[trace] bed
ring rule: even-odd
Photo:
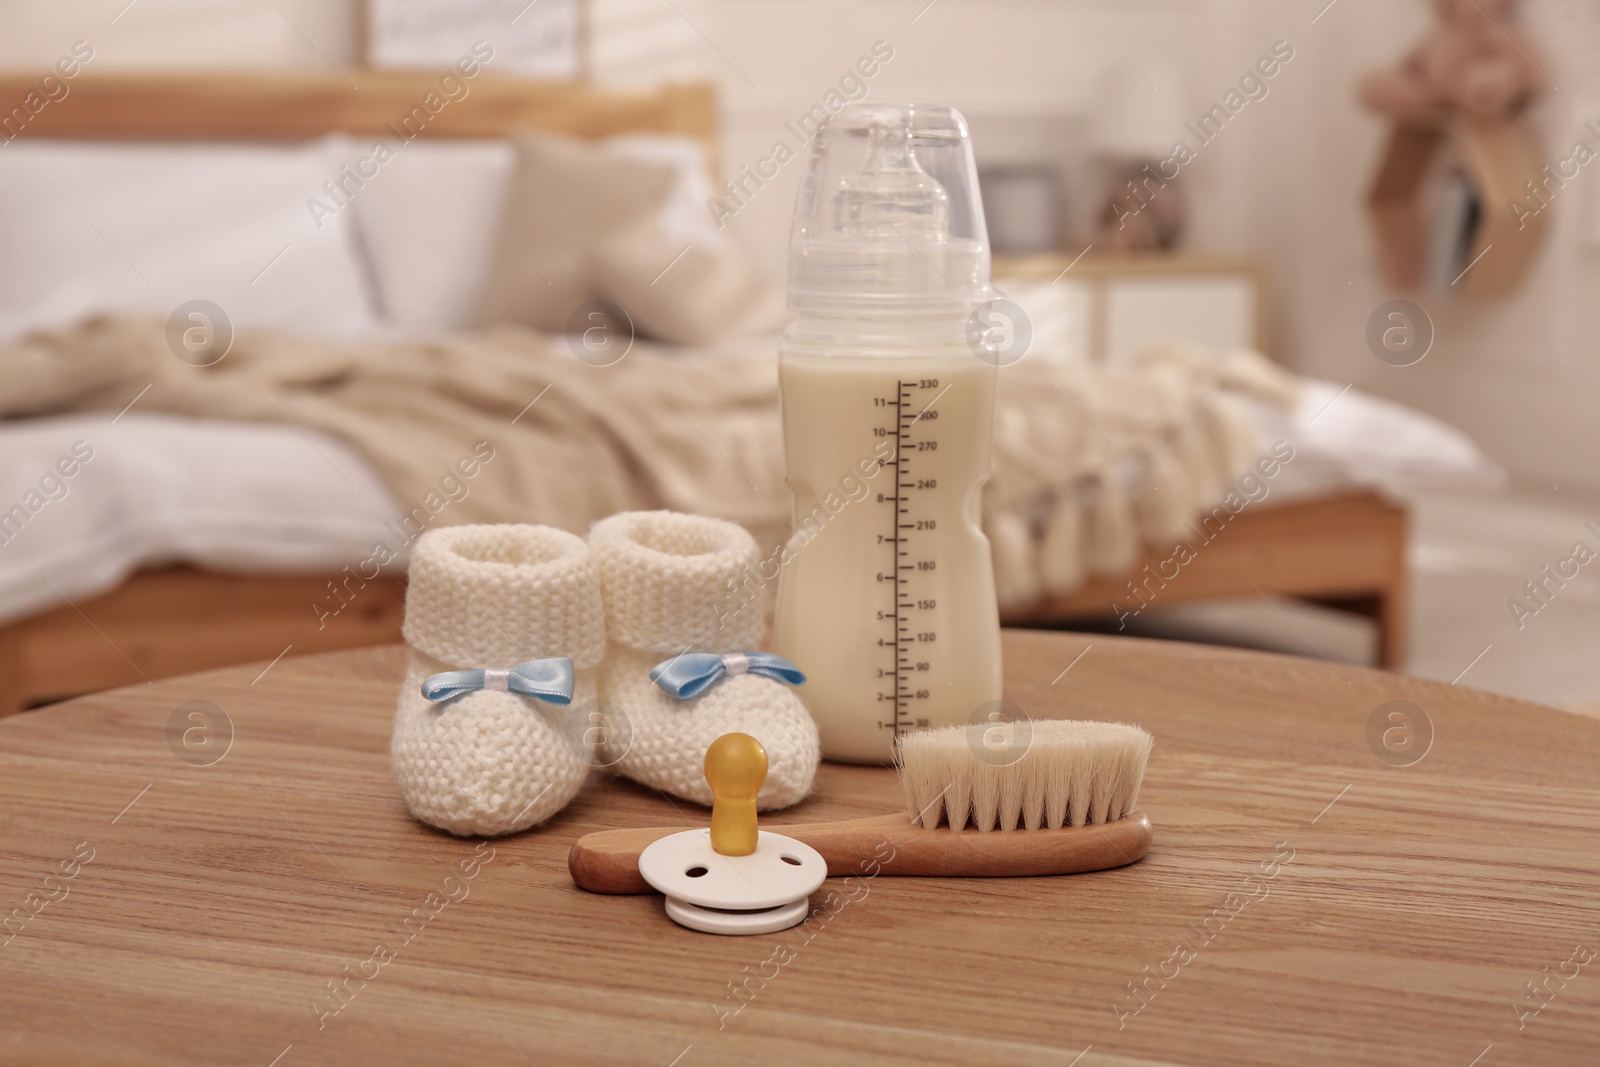
[[[29,597],[27,613],[0,626],[0,716],[77,694],[234,663],[398,641],[403,609],[403,576],[386,574],[367,582],[349,610],[323,623],[308,607],[326,599],[337,568],[296,568],[293,559],[269,571],[194,566],[181,561],[138,568],[110,591],[85,598],[54,596],[52,604]],[[65,140],[153,142],[225,141],[295,142],[338,131],[379,135],[439,87],[437,74],[364,70],[351,72],[359,90],[338,76],[258,74],[100,76],[86,73],[70,83],[70,95],[32,117],[24,136]],[[588,138],[643,132],[687,135],[702,140],[714,160],[716,118],[714,90],[702,84],[671,85],[650,93],[605,92],[583,84],[533,82],[484,76],[421,132],[425,138],[493,139],[517,129],[537,129]],[[39,89],[35,77],[0,77],[0,99],[20,101]],[[355,537],[334,537],[321,555],[347,558]]]
[[[404,510],[354,452],[344,453],[336,437],[277,426],[276,443],[249,438],[261,428],[182,425],[125,409],[115,416],[126,441],[149,439],[172,454],[228,464],[240,501],[216,530],[201,516],[183,515],[142,551],[138,567],[108,570],[91,592],[75,594],[47,581],[10,597],[10,619],[0,629],[0,715],[89,691],[241,662],[262,661],[266,670],[281,657],[399,640],[404,577],[396,567],[352,580],[349,562],[384,517]],[[1365,614],[1379,626],[1381,662],[1395,666],[1405,657],[1405,508],[1360,477],[1311,478],[1297,493],[1284,491],[1270,505],[1247,509],[1163,593],[1164,602],[1256,594],[1302,596]],[[356,71],[359,90],[335,75],[84,76],[72,84],[70,101],[37,114],[27,129],[28,138],[73,140],[293,142],[329,133],[375,134],[388,129],[438,85],[436,75]],[[611,93],[582,85],[533,83],[484,76],[419,132],[426,139],[494,139],[515,130],[536,129],[593,139],[640,133],[686,135],[702,142],[708,161],[715,153],[715,99],[707,85],[679,85],[648,93]],[[1142,575],[1159,570],[1171,551],[1152,542],[1125,575],[1094,574],[1069,590],[1006,606],[1007,624],[1038,624],[1118,610]],[[293,487],[298,498],[318,496],[343,525],[312,529],[281,521],[281,469],[270,450],[296,437],[327,462],[316,475],[300,472]],[[194,465],[162,463],[171,494],[179,494]],[[0,98],[22,98],[34,85],[0,78]],[[1361,419],[1400,418],[1392,409],[1355,406]],[[1286,418],[1311,419],[1309,399]],[[102,467],[106,480],[125,478],[127,472]],[[1347,475],[1364,463],[1358,455],[1343,465]],[[1273,434],[1272,416],[1262,415],[1262,434]],[[117,454],[129,463],[140,450],[131,446]],[[241,549],[241,539],[257,545],[255,556]],[[117,517],[108,514],[100,528],[116,528]]]

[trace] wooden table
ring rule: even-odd
[[[389,717],[404,655],[398,647],[336,653],[203,674],[93,696],[0,722],[0,905],[11,914],[0,949],[0,1062],[96,1064],[602,1063],[655,1065],[920,1063],[1433,1065],[1592,1064],[1600,1060],[1600,913],[1600,723],[1527,703],[1325,662],[1151,642],[1012,632],[1006,642],[1008,696],[1033,714],[1120,717],[1146,724],[1158,737],[1142,800],[1157,829],[1151,856],[1132,868],[1053,879],[832,882],[834,911],[815,931],[732,939],[693,934],[666,921],[659,897],[594,897],[572,887],[564,863],[572,839],[592,829],[704,818],[634,786],[600,781],[545,829],[483,846],[428,831],[406,817],[388,776]],[[890,771],[826,766],[816,798],[784,819],[827,818],[890,811],[898,798]],[[224,708],[234,735],[225,756],[204,722],[192,700]],[[1415,732],[1388,716],[1392,700],[1412,701]]]

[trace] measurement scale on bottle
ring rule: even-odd
[[[919,595],[918,591],[937,585],[937,559],[929,543],[937,538],[938,519],[927,509],[916,506],[938,492],[936,453],[940,444],[935,429],[939,413],[934,406],[953,383],[942,385],[938,377],[897,381],[894,398],[876,397],[876,406],[894,411],[894,426],[877,428],[877,436],[896,439],[895,459],[890,463],[895,469],[893,493],[878,493],[878,503],[888,505],[888,533],[878,533],[878,544],[888,546],[891,556],[888,568],[877,573],[877,582],[891,586],[894,606],[892,611],[878,610],[878,619],[892,625],[891,636],[878,638],[878,645],[888,651],[889,666],[878,668],[878,702],[893,709],[887,718],[880,716],[878,726],[897,735],[908,730],[928,728],[930,721],[918,708],[929,699],[932,662],[921,646],[936,644],[939,633],[926,621],[938,604],[935,594]]]

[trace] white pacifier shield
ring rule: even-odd
[[[696,829],[671,835],[650,844],[640,856],[639,869],[646,882],[668,897],[669,915],[686,926],[714,933],[764,933],[792,926],[806,915],[806,899],[827,877],[826,860],[809,845],[781,835],[758,830],[757,848],[751,855],[736,857],[720,855],[711,846],[709,829]],[[739,916],[737,912],[764,914]]]
[[[680,925],[702,932],[724,935],[756,935],[777,932],[796,925],[805,919],[810,909],[809,899],[803,897],[785,906],[749,912],[733,912],[704,909],[671,897],[666,897],[665,908],[668,916]]]

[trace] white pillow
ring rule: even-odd
[[[416,141],[394,146],[394,155],[357,191],[353,202],[362,240],[371,262],[379,304],[388,322],[411,331],[438,332],[462,329],[470,322],[497,245],[506,239],[498,232],[515,164],[515,152],[509,141]],[[703,143],[684,135],[632,134],[605,139],[599,146],[619,158],[671,166],[678,175],[662,209],[662,231],[670,239],[708,249],[723,248],[725,241],[704,206],[712,195]],[[354,170],[358,160],[372,157],[372,143],[356,140],[346,160]]]
[[[686,135],[631,134],[612,137],[602,142],[601,147],[621,158],[669,166],[676,170],[676,179],[662,207],[660,223],[662,238],[712,250],[720,250],[726,246],[726,237],[713,220],[707,206],[714,194],[709,174],[703,141]]]
[[[419,140],[403,144],[356,193],[353,210],[372,269],[378,305],[389,323],[414,331],[437,332],[462,328],[467,322],[481,290],[496,243],[502,240],[497,231],[514,165],[515,151],[507,141],[453,142]],[[371,144],[356,139],[351,164],[371,156]]]
[[[202,298],[221,306],[236,327],[269,326],[305,333],[345,335],[365,331],[375,324],[367,283],[352,241],[351,211],[343,210],[314,220],[310,200],[330,203],[323,184],[339,177],[341,137],[291,147],[227,145],[130,145],[18,141],[0,150],[0,341],[34,328],[65,326],[95,311],[122,311],[168,316],[179,304]]]

